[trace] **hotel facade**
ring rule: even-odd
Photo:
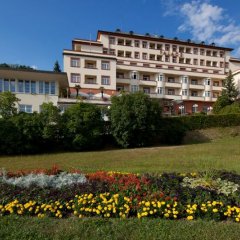
[[[156,98],[162,103],[165,114],[190,114],[203,111],[206,112],[211,111],[213,104],[221,94],[223,82],[231,67],[236,74],[240,69],[240,63],[239,59],[231,58],[231,48],[217,46],[213,43],[208,45],[203,42],[198,43],[192,42],[189,38],[186,42],[176,38],[170,39],[163,36],[141,35],[136,34],[131,31],[127,33],[117,30],[116,32],[102,31],[98,31],[96,41],[91,41],[79,39],[72,40],[72,49],[66,49],[63,51],[64,69],[68,76],[71,97],[77,94],[85,99],[99,100],[103,98],[107,105],[111,96],[120,94],[121,91],[132,92],[143,91],[152,98]],[[237,73],[235,81],[239,81]]]

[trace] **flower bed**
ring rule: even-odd
[[[7,173],[3,171],[0,175],[0,217],[11,214],[35,216],[41,217],[48,216],[60,218],[74,215],[78,217],[90,217],[121,218],[134,217],[143,218],[147,217],[173,219],[184,219],[191,220],[200,218],[210,220],[232,220],[238,222],[240,221],[240,176],[236,174],[227,172],[199,173],[182,174],[170,173],[165,173],[161,175],[147,174],[137,174],[99,171],[94,173],[84,174],[78,171],[74,171],[70,173],[63,172],[55,168],[55,170],[42,171],[38,170],[30,172]]]

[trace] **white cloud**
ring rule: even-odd
[[[179,31],[186,32],[190,32],[193,38],[200,41],[214,42],[220,45],[235,45],[240,43],[240,26],[235,23],[226,13],[226,10],[216,5],[213,5],[207,2],[197,1],[193,1],[189,3],[185,3],[180,6],[180,16],[184,17],[184,22],[178,28]]]

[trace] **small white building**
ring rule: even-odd
[[[20,99],[19,106],[19,111],[31,113],[34,112],[40,112],[40,106],[44,103],[52,102],[57,107],[59,98],[61,89],[67,89],[68,85],[67,73],[61,73],[49,71],[30,70],[9,68],[0,68],[0,92],[4,92],[9,91],[13,93]]]

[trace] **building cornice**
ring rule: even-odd
[[[64,55],[78,56],[82,56],[91,57],[105,59],[117,60],[117,58],[113,56],[107,56],[102,53],[97,53],[93,52],[95,53],[84,52],[80,51],[82,52],[79,52],[71,50],[64,49],[63,54]]]
[[[100,39],[100,35],[104,34],[107,35],[123,37],[127,37],[128,38],[145,40],[163,43],[179,44],[187,46],[199,47],[204,48],[215,49],[227,51],[232,51],[233,49],[234,48],[229,48],[217,46],[215,46],[204,44],[199,43],[189,42],[186,41],[173,39],[150,36],[135,34],[126,33],[122,32],[112,32],[108,31],[98,30],[97,36],[97,40],[98,40]]]

